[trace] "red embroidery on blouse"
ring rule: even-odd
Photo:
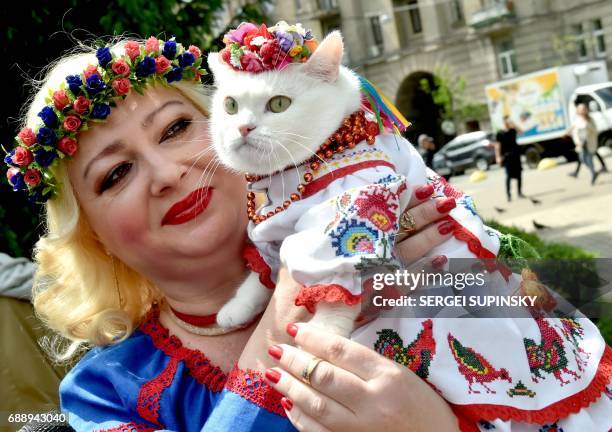
[[[361,295],[355,295],[342,286],[337,284],[316,284],[318,285],[307,286],[303,286],[300,290],[296,298],[295,303],[296,306],[305,306],[308,311],[314,314],[316,309],[316,304],[321,301],[325,301],[331,303],[342,301],[349,306],[357,305],[361,300]]]
[[[258,372],[250,369],[244,370],[240,369],[236,364],[229,374],[226,388],[231,391],[267,410],[278,415],[286,417],[286,413],[280,402],[283,395],[267,384],[262,375]]]
[[[261,256],[256,247],[250,243],[246,243],[243,249],[243,257],[246,262],[247,267],[254,272],[258,273],[260,282],[266,287],[270,289],[274,289],[275,285],[271,278],[271,269]]]
[[[184,347],[179,339],[175,335],[170,335],[168,330],[159,321],[159,307],[153,306],[151,310],[147,315],[139,328],[144,333],[151,337],[153,344],[167,355],[178,360],[182,360],[192,376],[201,384],[205,385],[210,390],[214,392],[218,392],[222,390],[227,377],[218,366],[213,365],[211,361],[201,352]]]
[[[133,422],[128,422],[130,423],[125,423],[109,429],[100,429],[96,432],[153,432],[157,429],[146,426],[142,424],[138,424]]]
[[[171,385],[177,370],[179,360],[171,357],[169,362],[165,369],[156,377],[141,386],[138,394],[137,403],[137,411],[141,417],[151,423],[162,426],[159,420],[159,411],[162,392]]]
[[[395,166],[388,161],[380,160],[371,160],[357,163],[337,169],[326,174],[305,185],[305,190],[301,195],[302,199],[305,199],[324,189],[335,180],[339,179],[361,170],[371,168],[377,166],[386,166],[394,170],[395,170]]]
[[[499,419],[503,421],[515,421],[536,424],[542,424],[551,423],[576,413],[596,401],[606,390],[612,376],[612,348],[606,346],[604,353],[599,363],[597,372],[592,380],[586,388],[562,400],[556,402],[540,410],[525,410],[509,406],[489,404],[479,404],[463,405],[451,404],[452,409],[459,419],[464,419],[462,424],[467,425],[468,420],[474,424],[481,420],[492,421]],[[471,428],[461,429],[465,431],[478,430]]]

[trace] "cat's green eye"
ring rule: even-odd
[[[290,106],[292,101],[289,97],[283,96],[275,96],[268,101],[267,106],[268,110],[274,113],[279,113],[285,111]]]
[[[231,115],[236,114],[238,111],[238,104],[236,100],[234,98],[230,97],[226,97],[224,101],[224,107],[226,112]]]

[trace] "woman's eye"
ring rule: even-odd
[[[224,107],[226,112],[231,115],[236,114],[238,111],[238,104],[236,100],[234,98],[230,97],[226,97],[224,101]]]
[[[160,139],[160,143],[166,140],[174,137],[185,131],[190,125],[191,121],[187,119],[180,119],[172,124],[171,126],[167,128]]]
[[[101,193],[108,189],[112,188],[116,184],[128,173],[132,166],[132,163],[124,163],[119,165],[112,169],[110,173],[106,176],[99,188],[99,193]]]
[[[285,111],[290,106],[292,101],[289,97],[283,96],[275,96],[268,101],[267,106],[268,110],[274,113],[279,113]]]

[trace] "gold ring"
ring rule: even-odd
[[[412,214],[408,211],[404,211],[401,215],[399,221],[399,229],[397,235],[397,241],[401,241],[413,235],[416,231],[416,223],[414,218]]]
[[[312,357],[309,362],[307,366],[303,369],[301,375],[302,379],[306,384],[311,385],[310,379],[316,368],[321,361],[324,361],[320,358],[316,357]]]

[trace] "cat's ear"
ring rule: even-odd
[[[228,75],[228,73],[234,70],[222,60],[219,53],[209,53],[207,58],[209,67],[213,74],[215,82],[219,82],[223,77]]]
[[[322,41],[313,54],[304,65],[304,71],[309,75],[327,82],[335,82],[338,76],[344,49],[342,37],[340,32],[336,30],[332,32]]]

